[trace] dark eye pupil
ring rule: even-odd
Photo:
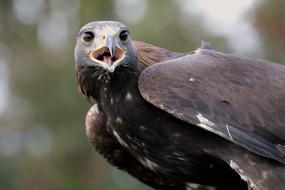
[[[128,32],[129,31],[125,30],[121,32],[119,36],[122,41],[126,41],[128,38]]]
[[[94,38],[94,34],[92,32],[86,31],[88,32],[84,32],[83,37],[84,41],[89,42],[93,40]]]

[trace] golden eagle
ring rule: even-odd
[[[121,23],[112,21],[99,21],[90,23],[82,27],[78,35],[75,51],[75,56],[78,86],[84,96],[90,99],[94,99],[96,103],[89,111],[86,118],[86,131],[89,139],[95,147],[97,151],[113,165],[127,172],[146,184],[158,190],[182,190],[191,189],[193,183],[213,187],[220,190],[241,190],[245,189],[262,190],[276,190],[285,189],[285,67],[268,61],[255,59],[235,54],[226,54],[213,50],[210,44],[204,43],[202,48],[190,53],[177,53],[142,42],[132,41],[129,29]]]

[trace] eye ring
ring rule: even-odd
[[[82,36],[83,40],[88,43],[92,41],[93,40],[95,36],[93,32],[89,31],[85,31]]]
[[[120,40],[125,41],[127,41],[129,37],[129,33],[128,30],[124,30],[120,32],[119,36]]]

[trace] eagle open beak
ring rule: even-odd
[[[114,72],[115,68],[119,65],[124,58],[125,57],[125,53],[123,49],[118,46],[114,37],[112,36],[107,36],[105,43],[103,46],[91,51],[90,53],[90,57],[92,61],[96,62],[97,64],[110,72]]]

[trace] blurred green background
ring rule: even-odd
[[[109,166],[93,149],[85,137],[84,126],[85,115],[90,105],[78,92],[75,79],[75,67],[73,57],[73,49],[75,44],[76,34],[80,27],[90,21],[99,20],[116,20],[121,21],[130,27],[133,39],[144,41],[175,51],[189,52],[199,47],[201,39],[212,42],[216,49],[226,52],[236,52],[253,57],[264,58],[281,63],[285,63],[285,10],[285,1],[279,0],[163,0],[81,0],[0,0],[0,190],[49,190],[53,189],[84,190],[126,190],[130,189],[143,190],[150,189],[131,177]]]

